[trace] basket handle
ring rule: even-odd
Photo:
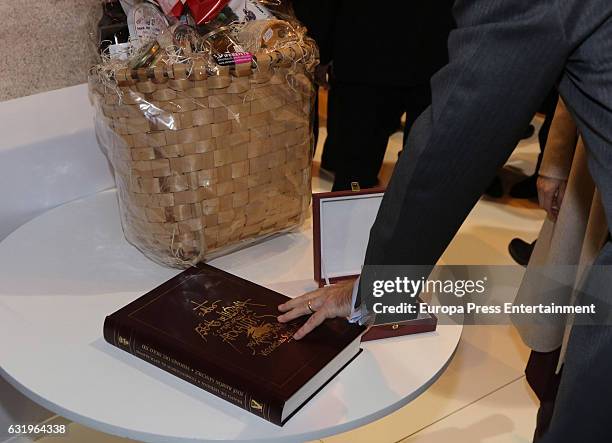
[[[119,70],[115,73],[116,80],[120,82],[130,82],[136,80],[142,80],[155,79],[160,80],[169,79],[184,79],[203,80],[208,77],[205,60],[201,58],[196,58],[190,63],[179,63],[168,65],[162,63],[152,68],[146,68],[132,69],[126,68]],[[275,67],[289,67],[301,59],[312,57],[311,50],[308,46],[296,42],[276,50],[266,50],[255,53],[254,56],[257,62],[257,69],[264,70]],[[244,70],[234,67],[219,67],[219,76],[230,75],[231,70],[244,76],[250,74],[254,69],[248,65],[242,65],[246,67]]]

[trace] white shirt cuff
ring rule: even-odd
[[[364,313],[362,311],[363,303],[359,306],[355,306],[356,300],[358,293],[360,281],[359,277],[355,282],[353,288],[351,306],[352,304],[352,308],[351,313],[348,319],[350,323],[360,323],[364,317]]]

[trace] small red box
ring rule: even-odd
[[[364,261],[370,230],[374,222],[384,194],[384,188],[368,189],[367,190],[317,193],[313,194],[313,230],[314,276],[320,287],[358,276]],[[421,315],[416,319],[398,323],[377,325],[369,329],[363,337],[363,341],[436,331],[437,319],[433,314]]]

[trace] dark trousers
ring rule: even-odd
[[[559,98],[559,96],[556,86],[548,95],[540,107],[539,112],[544,114],[545,118],[538,135],[540,150],[534,175],[537,177],[542,163],[544,150],[546,146],[550,130]]]
[[[406,135],[416,119],[431,103],[431,93],[429,85],[420,85],[409,87],[347,83],[335,81],[330,88],[328,99],[328,137],[325,144],[321,167],[335,171],[336,175],[333,191],[350,190],[352,182],[358,182],[363,189],[378,186],[378,174],[382,165],[389,137],[399,128],[401,115],[407,113]]]
[[[552,352],[544,353],[532,351],[525,370],[526,378],[530,386],[540,402],[537,418],[533,441],[536,442],[542,438],[548,429],[553,416],[554,406],[561,378],[561,373],[557,374],[556,369],[560,354],[560,348]]]

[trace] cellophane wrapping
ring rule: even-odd
[[[218,66],[206,51],[196,52],[187,57],[163,58],[151,68],[130,69],[124,62],[104,63],[93,68],[89,76],[90,96],[96,109],[95,128],[99,144],[113,167],[122,225],[126,239],[154,261],[171,267],[184,268],[243,247],[272,235],[294,229],[302,223],[308,212],[311,195],[311,163],[313,148],[312,118],[314,98],[312,75],[318,56],[317,48],[295,24],[279,21],[278,26],[289,26],[294,34],[273,46],[261,47],[259,40],[260,28],[249,34],[247,26],[242,25],[231,32],[256,56],[256,62],[231,66]],[[268,26],[264,23],[250,23],[249,27]]]

